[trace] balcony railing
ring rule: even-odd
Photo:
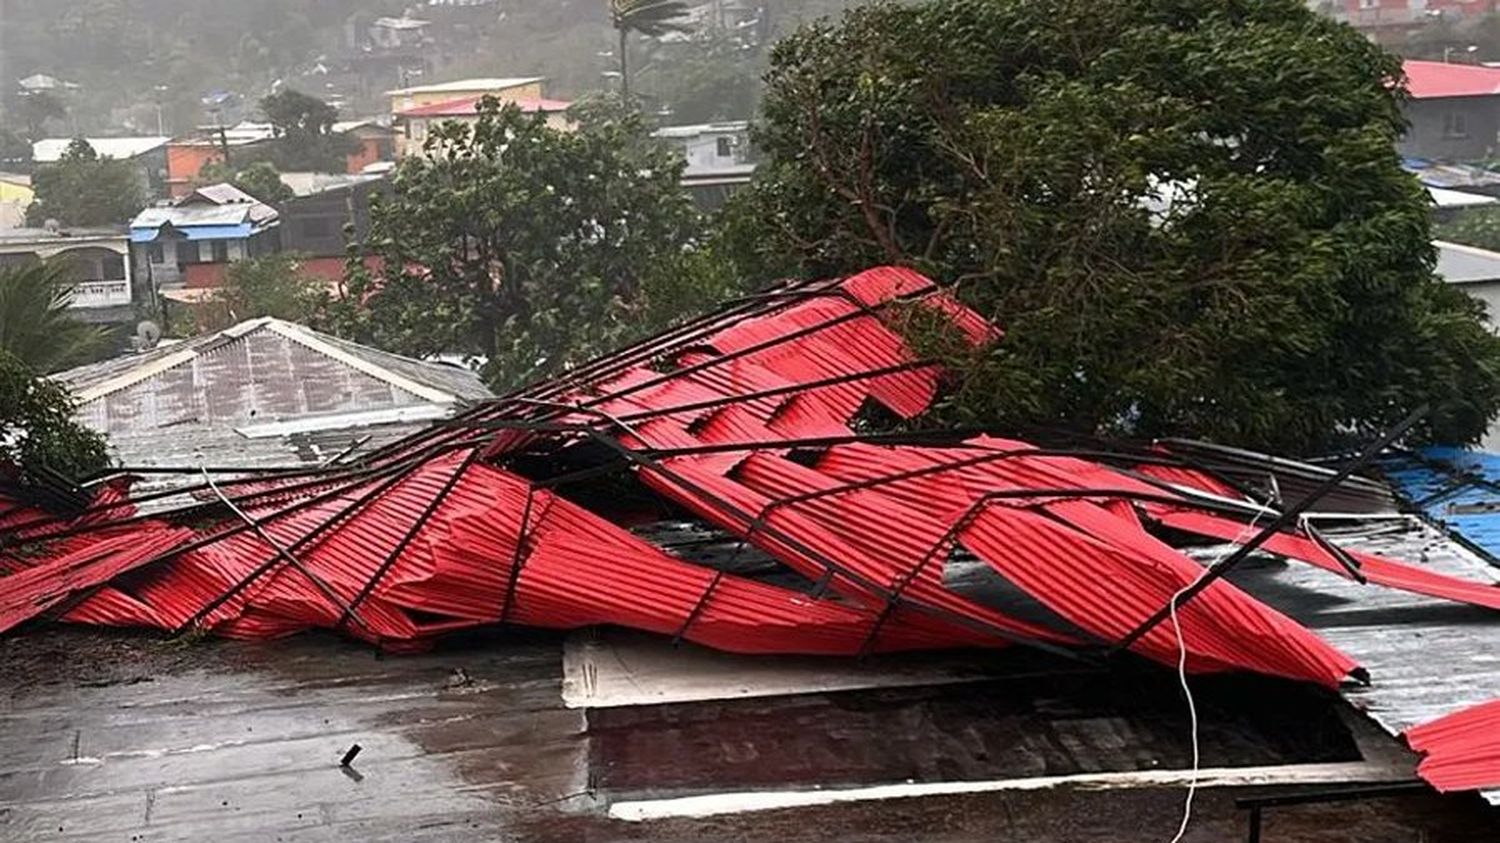
[[[78,281],[72,286],[69,306],[75,308],[98,308],[130,305],[132,301],[130,284],[127,280]]]

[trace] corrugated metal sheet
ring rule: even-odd
[[[174,541],[165,549],[119,562],[110,532],[142,523],[119,511],[84,522],[0,522],[0,538],[31,531],[35,553],[7,563],[27,570],[0,579],[0,602],[10,623],[28,618],[26,582],[46,580],[47,601],[66,600],[68,620],[207,630],[232,637],[265,638],[319,626],[399,648],[449,631],[499,621],[558,628],[613,623],[742,652],[830,653],[1023,643],[1073,657],[1115,648],[1204,570],[1173,529],[1240,542],[1254,532],[1257,504],[1199,463],[1171,451],[1113,455],[1037,448],[1024,441],[980,436],[941,445],[855,433],[856,419],[870,406],[910,419],[931,405],[940,372],[909,349],[889,317],[909,304],[943,314],[970,343],[991,342],[999,333],[915,272],[885,267],[844,280],[785,286],[510,396],[474,406],[453,419],[318,472],[201,487],[149,521]],[[1236,579],[1216,581],[1178,612],[1191,671],[1248,670],[1342,688],[1388,653],[1368,633],[1334,635],[1281,604],[1285,595]],[[340,401],[393,402],[393,392],[336,380],[278,393],[253,383],[264,364],[311,366],[296,348],[256,346],[253,333],[201,351],[206,368],[172,376],[170,365],[138,381],[167,391],[166,404],[143,404],[119,371],[95,372],[107,410],[162,421],[185,414],[240,416],[279,403],[303,413]],[[1470,613],[1498,606],[1487,579],[1356,553],[1374,586],[1358,586],[1305,526],[1272,536],[1265,548],[1296,560],[1299,600],[1336,599],[1377,608],[1408,599]],[[776,577],[757,578],[761,566],[711,565],[630,532],[631,525],[685,512],[717,542],[741,543],[775,563]],[[1264,464],[1306,485],[1327,472],[1252,455],[1218,453],[1216,463],[1255,475]],[[948,567],[954,559],[1004,585],[1010,601],[1000,606],[957,587]],[[1169,665],[1177,660],[1177,636],[1163,623],[1134,639],[1131,651]],[[1354,482],[1339,490],[1349,502],[1381,500],[1377,489]],[[27,574],[49,564],[70,575]],[[37,525],[57,532],[37,543]],[[588,484],[614,472],[613,485]]]

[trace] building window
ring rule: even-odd
[[[414,141],[421,141],[425,139],[426,120],[411,120],[408,124],[408,137]]]
[[[149,263],[154,264],[160,264],[164,263],[164,254],[162,245],[159,243],[149,243],[147,249],[147,254]]]
[[[733,151],[733,146],[731,138],[724,136],[717,137],[716,148],[716,155],[720,158],[727,158],[732,157]]]
[[[212,251],[212,261],[219,263],[228,262],[228,241],[224,240],[210,240]]]
[[[1443,135],[1447,138],[1464,138],[1468,136],[1466,125],[1466,116],[1463,112],[1456,111],[1445,113]]]
[[[1379,7],[1380,3],[1380,0],[1359,0],[1359,8],[1363,10],[1375,9]]]
[[[117,254],[110,254],[101,258],[102,279],[107,280],[124,280],[126,276],[124,258]]]

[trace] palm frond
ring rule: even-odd
[[[55,261],[47,264],[35,263],[0,269],[0,347],[10,352],[37,372],[50,373],[87,361],[104,341],[104,329],[79,321],[67,308],[71,292],[64,264]]]

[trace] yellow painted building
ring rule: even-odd
[[[26,209],[34,199],[34,193],[26,176],[11,176],[7,174],[0,174],[0,229],[23,227]]]
[[[427,131],[433,123],[449,120],[470,121],[476,119],[476,106],[483,96],[493,96],[501,101],[518,103],[525,111],[546,113],[548,124],[558,128],[566,128],[570,125],[564,112],[571,103],[546,99],[543,94],[544,77],[479,77],[388,91],[393,126],[399,131],[396,150],[399,157],[421,154]]]
[[[386,92],[390,99],[390,112],[393,116],[400,112],[424,106],[471,97],[493,95],[500,99],[541,99],[544,77],[479,77],[398,89]]]

